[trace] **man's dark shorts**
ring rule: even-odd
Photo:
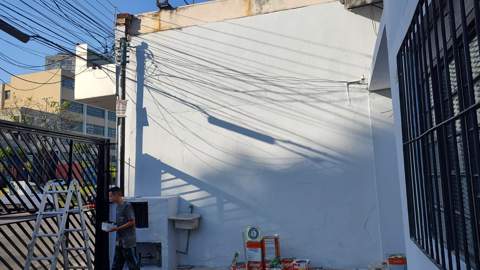
[[[112,270],[122,270],[124,266],[125,262],[126,263],[129,270],[140,270],[139,263],[136,254],[136,249],[134,248],[124,248],[116,245],[114,259],[113,263]]]

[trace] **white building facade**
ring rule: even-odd
[[[186,212],[190,203],[202,217],[200,229],[191,234],[189,255],[177,255],[179,264],[214,266],[228,266],[236,251],[242,251],[242,232],[248,225],[258,225],[265,235],[280,234],[282,257],[309,258],[313,265],[346,269],[364,268],[383,261],[390,254],[405,253],[400,186],[403,180],[399,178],[398,165],[402,160],[396,143],[394,117],[389,83],[376,79],[376,91],[368,91],[369,76],[375,73],[372,64],[377,38],[382,37],[378,20],[382,11],[379,7],[369,6],[351,12],[337,1],[315,0],[283,1],[259,1],[228,0],[209,2],[168,11],[135,15],[130,30],[130,62],[128,66],[125,170],[126,192],[128,196],[180,196],[180,210]],[[179,233],[177,249],[184,249],[185,238]]]
[[[403,214],[405,243],[409,269],[480,269],[479,228],[480,185],[478,177],[479,160],[478,155],[478,138],[479,66],[480,62],[478,36],[480,29],[479,2],[467,0],[433,0],[429,1],[417,0],[384,0],[384,10],[376,46],[370,90],[390,88],[392,93],[396,146]]]

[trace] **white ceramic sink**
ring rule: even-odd
[[[169,219],[173,221],[176,229],[192,230],[197,229],[199,225],[199,221],[201,217],[201,215],[197,213],[181,213],[183,214],[178,214],[174,216],[171,216]]]

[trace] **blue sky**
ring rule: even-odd
[[[119,7],[120,11],[123,11],[133,13],[147,12],[148,11],[156,10],[156,1],[154,0],[113,0],[112,2],[117,6]],[[170,0],[171,5],[176,6],[186,5],[184,4],[186,3],[182,0]],[[195,0],[195,3],[198,3],[208,1],[206,0]],[[189,3],[192,3],[193,0],[185,0]]]
[[[17,74],[28,73],[43,69],[44,57],[56,53],[56,51],[43,45],[33,41],[23,44],[10,36],[0,31],[0,67],[8,71],[8,73],[0,69],[0,80],[9,82],[11,75],[7,73]],[[113,8],[111,3],[116,6],[119,12],[126,12],[134,14],[145,12],[154,11],[158,9],[155,0],[73,0],[72,3],[79,1],[86,6],[88,10],[97,11],[95,15],[104,20],[104,25],[110,24],[113,25]],[[21,5],[22,0],[2,0],[0,4],[0,17],[10,23],[15,22],[20,18],[29,24],[23,29],[30,34],[40,34],[46,36],[41,32],[39,32],[31,27],[42,30],[49,30],[43,29],[32,21],[28,21],[32,16],[26,12],[32,11],[27,7]],[[62,27],[73,32],[79,30],[48,14],[48,10],[43,11],[48,15],[40,18],[52,17],[51,24],[47,27]],[[69,36],[69,41],[77,43],[96,43],[85,34],[80,33],[75,36]],[[174,7],[178,6],[185,5],[184,0],[169,0]],[[26,5],[36,3],[36,0],[25,0]],[[73,51],[73,44],[61,43]],[[44,0],[54,7],[55,0]],[[195,0],[196,3],[208,1],[206,0]],[[194,0],[185,0],[190,3]],[[106,20],[111,17],[110,23]],[[21,15],[27,15],[23,19]],[[60,2],[56,1],[64,5],[65,2]],[[97,31],[94,27],[92,31]],[[20,14],[16,13],[18,10]]]

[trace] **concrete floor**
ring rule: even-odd
[[[200,267],[195,267],[190,269],[191,270],[225,270],[230,268],[218,268]],[[147,266],[140,268],[143,270],[143,269],[148,270],[157,270],[161,269],[161,268],[153,266]],[[190,268],[177,268],[180,269],[184,269],[186,270]]]
[[[195,267],[190,270],[227,270],[230,268],[217,268],[199,267]],[[163,268],[152,266],[141,267],[142,270],[160,270]],[[334,269],[320,268],[316,268],[314,269],[323,270],[342,270],[340,269]],[[354,269],[357,270],[368,270],[366,269]],[[345,270],[344,268],[343,270]]]

